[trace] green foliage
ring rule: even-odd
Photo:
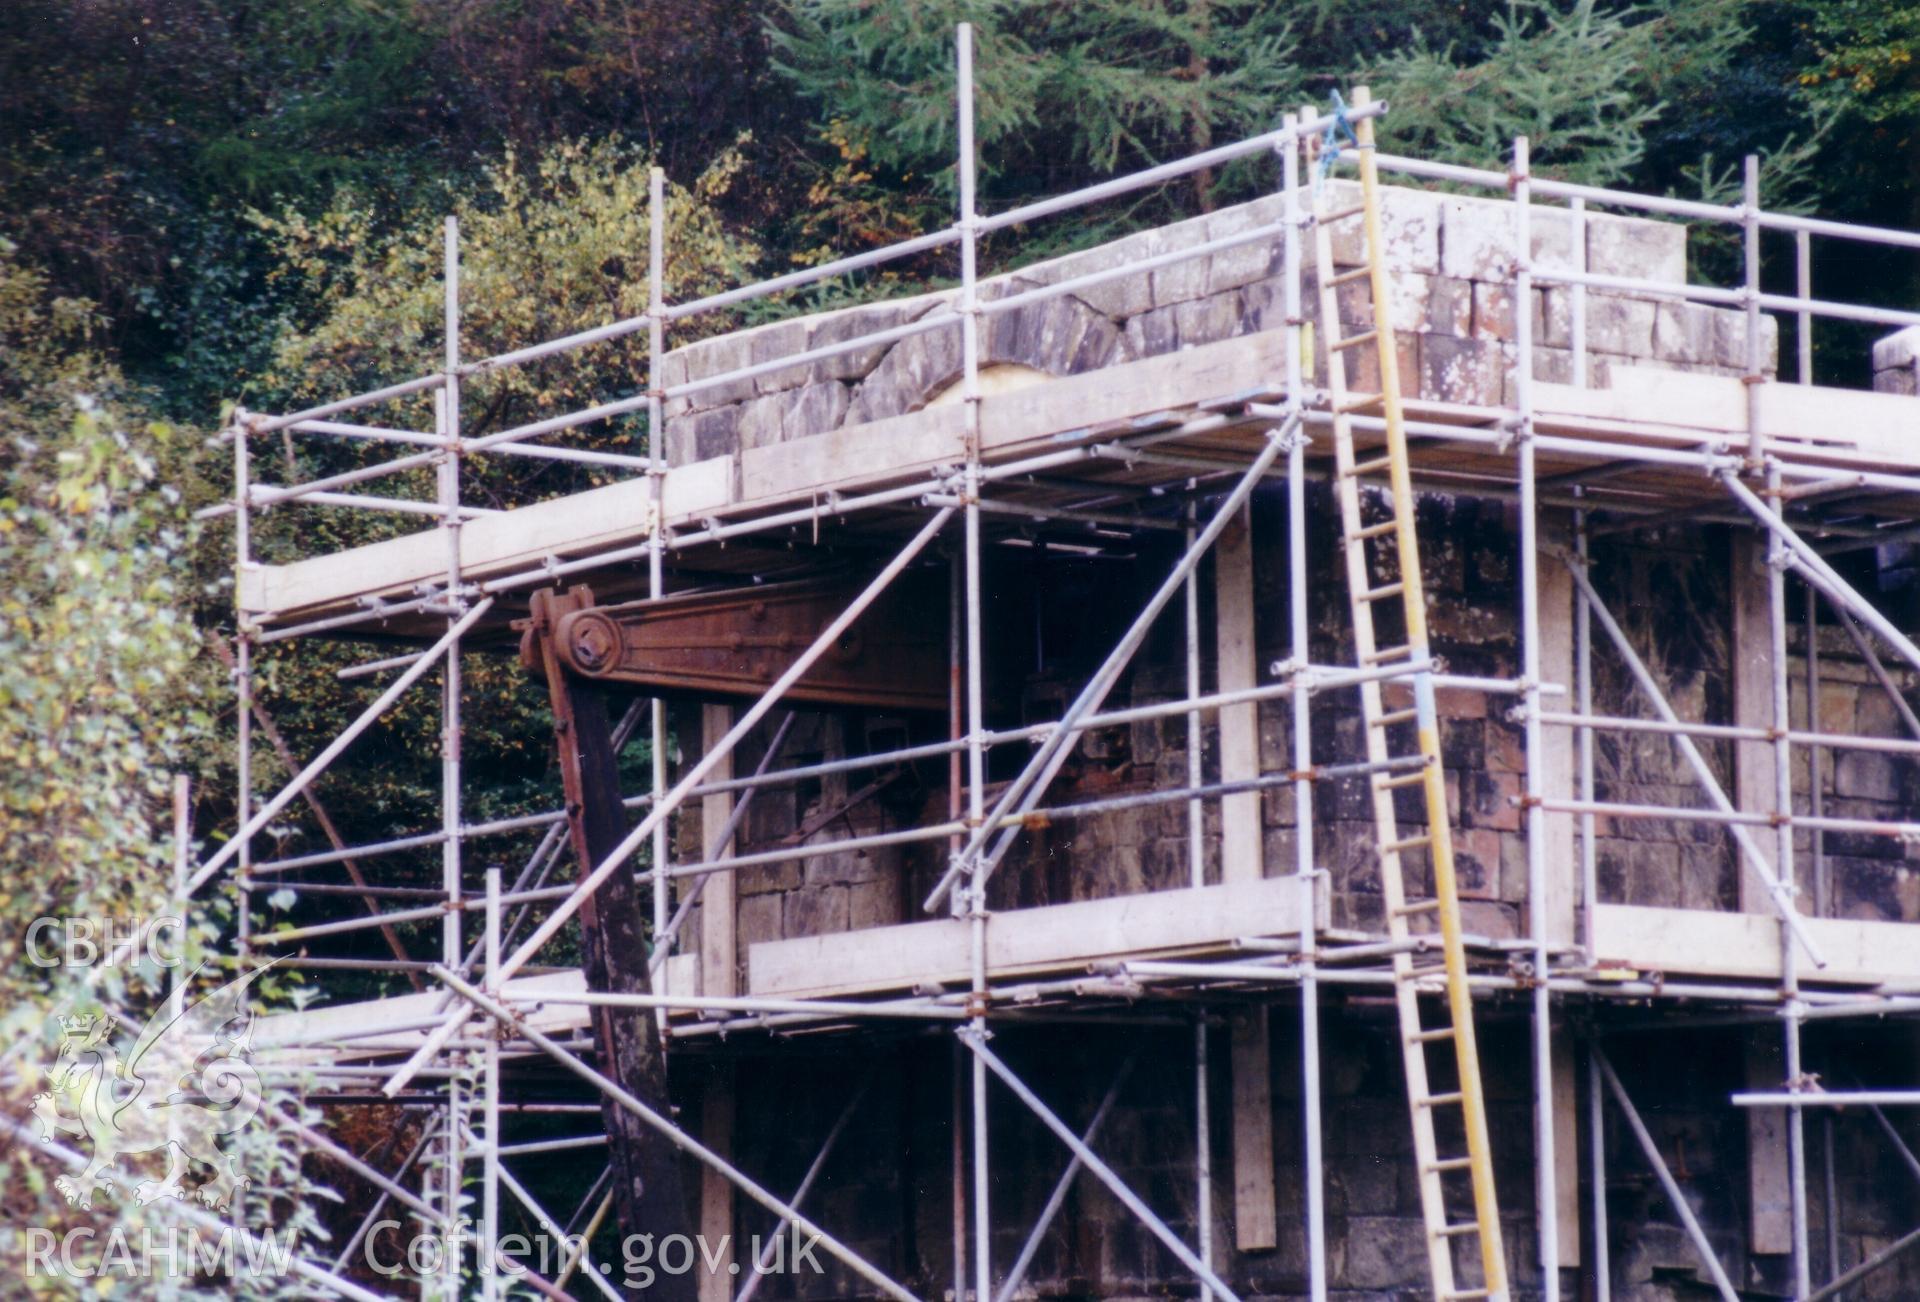
[[[785,0],[783,18],[770,29],[777,68],[830,118],[843,119],[880,164],[912,180],[930,174],[944,194],[953,190],[957,124],[953,109],[955,23],[975,24],[976,134],[984,176],[1007,194],[1056,190],[1088,176],[1141,166],[1265,128],[1300,90],[1291,29],[1284,8],[1251,0],[1190,0],[1183,4],[1132,0],[948,0],[912,5],[873,4],[865,0]]]
[[[0,748],[0,876],[0,954],[15,960],[29,919],[70,907],[139,914],[164,896],[169,859],[154,826],[166,803],[171,775],[185,755],[194,726],[206,727],[187,693],[195,640],[181,586],[186,529],[179,493],[161,479],[161,462],[181,435],[165,424],[125,421],[109,403],[124,396],[118,375],[86,343],[95,318],[86,303],[47,296],[43,277],[19,265],[10,252],[0,255],[0,350],[7,362],[0,384],[0,434],[7,454],[0,503]]]
[[[1920,105],[1920,68],[1915,61],[1920,54],[1920,5],[1882,0],[1815,0],[1808,4],[1807,30],[1814,58],[1799,80],[1817,98],[1876,123],[1911,122]]]
[[[120,920],[122,929],[170,914],[175,846],[169,823],[172,775],[201,765],[215,725],[203,703],[218,687],[197,657],[198,635],[191,621],[190,532],[179,482],[194,474],[190,436],[164,423],[139,419],[138,397],[92,344],[98,315],[89,303],[50,294],[47,279],[0,240],[0,645],[0,1084],[0,1107],[20,1119],[56,1049],[58,1015],[92,1014],[140,1026],[166,990],[153,964],[46,968],[31,963],[26,941],[37,918]],[[75,1215],[50,1181],[56,1169],[22,1144],[0,1143],[0,1186],[8,1224],[62,1229],[80,1223],[137,1236],[142,1227],[168,1225],[160,1211],[133,1208],[126,1178],[90,1217]],[[259,1189],[249,1224],[313,1233],[316,1188],[300,1174],[302,1144],[281,1125],[267,1121],[234,1138]],[[112,1283],[46,1278],[22,1288],[51,1297],[107,1296]],[[222,1282],[220,1297],[297,1297],[286,1280]],[[190,916],[189,961],[197,961],[220,931],[217,916]],[[148,1281],[155,1298],[210,1296],[211,1289],[185,1279]],[[307,1116],[299,1093],[274,1085],[267,1098],[276,1116]],[[290,991],[271,979],[263,993],[278,1001]]]
[[[1604,7],[1592,0],[1567,5],[1549,0],[1515,0],[1494,16],[1492,39],[1465,59],[1459,45],[1436,46],[1419,34],[1409,48],[1379,60],[1370,71],[1394,109],[1388,127],[1395,150],[1445,161],[1483,166],[1508,154],[1514,136],[1528,135],[1535,165],[1556,176],[1585,183],[1610,184],[1626,179],[1645,155],[1647,130],[1666,112],[1666,92],[1692,78],[1711,78],[1727,65],[1745,37],[1738,0]]]

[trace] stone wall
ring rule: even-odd
[[[1494,405],[1510,400],[1513,364],[1513,207],[1501,201],[1389,187],[1382,211],[1404,378],[1425,398]],[[1053,375],[1076,374],[1285,324],[1282,250],[1278,236],[1118,279],[986,318],[981,364]],[[945,328],[671,399],[667,410],[669,455],[675,465],[913,411],[939,397],[961,373],[959,331]],[[1589,382],[1604,387],[1618,364],[1738,375],[1745,364],[1744,314],[1668,298],[1591,290],[1588,295]],[[765,325],[677,349],[665,358],[668,385],[698,380],[956,311],[952,290]],[[1275,195],[985,280],[979,292],[989,300],[1222,238],[1282,220],[1283,199]],[[1681,285],[1687,276],[1686,226],[1598,214],[1587,217],[1586,262],[1591,271]],[[1571,381],[1570,290],[1534,291],[1536,376],[1548,381]],[[1536,205],[1532,217],[1533,255],[1538,268],[1574,268],[1573,225],[1565,210]],[[1362,256],[1358,225],[1350,221],[1335,227],[1335,264],[1350,267]],[[1343,314],[1356,321],[1366,310],[1363,283],[1340,288]],[[1304,241],[1306,312],[1316,315],[1309,241]],[[1777,350],[1776,322],[1763,316],[1769,370]],[[1350,183],[1330,183],[1344,191],[1329,200],[1337,208],[1357,201]]]

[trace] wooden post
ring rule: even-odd
[[[1230,1036],[1235,1247],[1240,1251],[1271,1250],[1277,1243],[1269,1023],[1264,1007],[1233,1018]],[[1255,612],[1251,510],[1245,506],[1214,544],[1217,686],[1222,693],[1256,686]],[[1221,797],[1221,883],[1258,881],[1263,875],[1261,794],[1250,792]],[[1219,778],[1227,782],[1257,778],[1260,764],[1257,707],[1250,703],[1223,708],[1219,713]]]
[[[1732,620],[1730,634],[1732,721],[1736,726],[1775,727],[1769,593],[1766,580],[1764,539],[1752,531],[1736,530],[1731,537],[1730,574]],[[1788,1253],[1792,1247],[1791,1201],[1786,1111],[1779,1109],[1747,1108],[1751,1251],[1763,1254]],[[1772,811],[1776,797],[1773,747],[1769,742],[1734,742],[1733,803],[1742,812]],[[1770,1028],[1751,1034],[1746,1047],[1746,1084],[1752,1091],[1781,1089],[1784,1071],[1778,1032]],[[1750,869],[1736,860],[1740,912],[1772,913],[1772,905],[1764,885]],[[1757,836],[1752,839],[1769,863],[1777,862],[1772,836]]]
[[[1221,535],[1214,546],[1218,690],[1227,692],[1256,687],[1255,607],[1253,573],[1253,546],[1250,508],[1245,507]],[[1263,875],[1261,793],[1245,792],[1221,797],[1221,881],[1227,883],[1257,880]],[[1219,710],[1220,781],[1227,782],[1254,779],[1260,772],[1257,705],[1248,703]]]
[[[699,948],[702,995],[732,996],[737,994],[736,883],[733,872],[716,872],[706,877],[700,900]],[[716,840],[733,812],[734,798],[730,792],[702,797],[701,816],[705,860],[712,863],[726,855],[730,849]],[[724,704],[702,704],[702,748],[715,747],[735,723],[734,708]],[[725,782],[734,776],[731,754],[709,775],[712,782]]]
[[[700,1196],[701,1249],[697,1254],[697,1302],[729,1302],[740,1281],[730,1269],[735,1260],[732,1183],[713,1169],[703,1166]],[[735,1063],[723,1058],[713,1063],[701,1101],[702,1142],[721,1156],[732,1161],[735,1114]]]
[[[1231,1024],[1232,1129],[1235,1245],[1239,1252],[1265,1250],[1277,1247],[1277,1217],[1273,1141],[1273,1112],[1268,1008],[1256,1005],[1233,1017]]]
[[[1555,1187],[1559,1233],[1557,1241],[1562,1267],[1578,1267],[1581,1263],[1578,1114],[1574,1054],[1563,1024],[1555,1028],[1550,1061],[1555,1155]],[[1542,563],[1538,580],[1539,663],[1542,683],[1565,686],[1571,694],[1575,680],[1575,584],[1567,567],[1558,563]],[[1579,867],[1574,814],[1548,812],[1544,817],[1545,843],[1546,940],[1555,947],[1575,943]],[[1552,727],[1543,729],[1541,791],[1549,800],[1578,798],[1574,730]],[[1540,532],[1542,543],[1572,551],[1573,529],[1570,511],[1541,511]],[[1546,704],[1543,709],[1564,709],[1565,705]]]
[[[737,975],[736,884],[733,872],[722,871],[707,876],[700,900],[699,954],[701,994],[731,996],[739,993]],[[702,1257],[699,1272],[699,1302],[728,1302],[739,1282],[728,1267],[734,1262],[732,1183],[711,1168],[702,1167],[700,1228],[710,1257]],[[714,1064],[702,1102],[703,1141],[723,1156],[731,1158],[736,1105],[734,1063],[723,1059]],[[702,797],[701,818],[705,858],[709,863],[725,856],[730,848],[718,840],[734,808],[733,794],[721,793]],[[714,747],[735,724],[734,708],[724,704],[701,705],[702,750]],[[711,775],[711,781],[727,781],[734,775],[731,755]]]

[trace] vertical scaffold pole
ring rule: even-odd
[[[1763,379],[1760,337],[1760,194],[1759,161],[1757,155],[1749,154],[1744,158],[1742,219],[1743,227],[1744,283],[1742,293],[1744,307],[1746,408],[1749,434],[1749,457],[1757,463],[1762,454],[1763,444],[1759,416],[1759,387]]]
[[[1587,1090],[1592,1241],[1591,1247],[1593,1302],[1611,1302],[1611,1275],[1607,1195],[1604,1087],[1598,1063],[1598,1034],[1589,1028]],[[1582,813],[1578,819],[1583,920],[1582,941],[1587,963],[1595,959],[1595,919],[1598,900],[1596,819],[1592,813]],[[1583,585],[1575,585],[1575,657],[1579,713],[1590,718],[1593,712],[1592,607]],[[1594,729],[1584,725],[1577,732],[1579,800],[1590,807],[1595,797],[1594,756]],[[1575,563],[1584,576],[1590,568],[1590,544],[1587,511],[1574,513]]]
[[[459,639],[454,636],[447,648],[443,666],[442,753],[443,885],[449,907],[443,922],[442,963],[456,969],[462,960],[461,723],[462,678]],[[444,384],[438,396],[438,432],[450,441],[459,439],[461,424],[459,385],[460,347],[460,249],[457,217],[445,218],[443,246]],[[467,1121],[457,1079],[450,1083],[443,1214],[447,1245],[443,1285],[447,1299],[458,1297],[461,1277],[460,1193],[464,1182],[461,1132]],[[451,441],[436,466],[442,535],[446,544],[446,595],[448,627],[452,630],[464,612],[461,591],[461,542],[458,444]]]
[[[1777,875],[1791,893],[1796,888],[1794,829],[1788,817],[1792,812],[1792,760],[1790,736],[1786,575],[1789,557],[1780,537],[1769,533],[1768,568],[1773,711]],[[1805,1298],[1811,1290],[1807,1196],[1804,1110],[1796,1105],[1788,1109],[1788,1143],[1793,1267],[1796,1281],[1796,1297]],[[1801,1029],[1797,943],[1784,922],[1780,929],[1786,1081],[1788,1091],[1797,1095],[1802,1088]],[[1776,518],[1785,515],[1778,464],[1769,464],[1767,475],[1768,496]]]
[[[1514,140],[1512,184],[1516,229],[1514,314],[1519,508],[1523,730],[1526,755],[1525,792],[1529,930],[1536,981],[1532,989],[1534,1118],[1537,1186],[1536,1199],[1542,1295],[1546,1302],[1559,1302],[1560,1284],[1551,1042],[1545,841],[1544,776],[1545,752],[1540,715],[1540,643],[1538,511],[1533,418],[1533,295],[1531,193],[1529,141],[1524,135]]]
[[[663,170],[654,166],[649,173],[649,363],[647,408],[649,425],[649,501],[651,546],[648,553],[650,599],[659,600],[663,595],[664,484],[667,467],[666,432],[661,390],[664,386],[664,261],[666,213]],[[669,916],[668,823],[662,819],[654,830],[651,844],[653,936],[664,936]],[[657,696],[650,701],[651,771],[655,804],[663,800],[667,787],[667,726],[665,701]]]
[[[236,624],[234,644],[234,682],[236,702],[236,820],[240,838],[235,859],[236,954],[249,955],[252,889],[252,837],[247,830],[253,815],[252,770],[252,737],[254,694],[253,671],[253,629],[244,603],[244,575],[253,565],[251,542],[249,415],[240,408],[233,413],[235,496],[235,554],[234,585]],[[236,1229],[245,1230],[245,1190],[236,1189],[231,1199],[231,1222]],[[190,879],[181,894],[190,894],[192,887]]]
[[[1304,434],[1305,388],[1300,233],[1305,216],[1299,202],[1301,141],[1297,129],[1299,114],[1288,114],[1287,125],[1294,128],[1280,143],[1285,219],[1283,236],[1287,403],[1295,429],[1287,454],[1289,642],[1294,691],[1290,695],[1296,879],[1301,896],[1300,961],[1303,1135],[1310,1301],[1325,1302],[1327,1294],[1317,975],[1316,878],[1313,849],[1312,754],[1310,723],[1310,627],[1307,597],[1307,553]]]
[[[1212,1267],[1212,1184],[1210,1138],[1208,1027],[1204,1008],[1198,1011],[1194,1029],[1194,1078],[1196,1225],[1199,1258]],[[1189,701],[1201,695],[1201,648],[1199,574],[1197,567],[1187,580],[1184,591],[1186,686]],[[1187,802],[1190,884],[1197,888],[1205,885],[1205,802],[1196,796]],[[1198,709],[1187,712],[1187,776],[1189,789],[1197,789],[1203,782],[1202,714]],[[1186,508],[1185,545],[1191,552],[1196,538],[1196,505],[1190,501]],[[1208,1295],[1204,1285],[1198,1293],[1202,1300]],[[1189,480],[1189,490],[1198,486]]]
[[[496,1027],[485,1023],[486,1043],[484,1065],[483,1099],[485,1138],[482,1197],[482,1229],[478,1250],[484,1302],[494,1302],[500,1295],[500,1275],[498,1270],[500,1149],[502,1141],[500,1103],[500,1047]],[[486,870],[485,953],[484,985],[488,993],[498,999],[500,992],[497,974],[501,953],[501,897],[502,873],[495,865]]]
[[[443,923],[442,962],[452,968],[461,963],[461,691],[460,645],[457,639],[448,646],[443,672],[442,775],[443,886],[449,908]],[[461,426],[458,368],[460,364],[459,319],[459,235],[457,218],[448,216],[444,225],[444,299],[445,365],[444,387],[436,396],[437,431],[444,439],[458,440]],[[458,446],[449,446],[436,464],[438,504],[441,510],[440,531],[446,547],[446,596],[448,628],[452,628],[463,611],[461,592],[461,539]]]
[[[1592,812],[1583,812],[1578,819],[1582,912],[1582,943],[1587,963],[1595,960],[1595,922],[1598,899],[1596,818]],[[1584,588],[1575,584],[1575,658],[1579,714],[1584,718],[1593,716],[1592,608]],[[1595,736],[1593,727],[1584,724],[1576,732],[1579,800],[1589,807],[1595,799]],[[1591,561],[1588,513],[1584,509],[1574,513],[1574,561],[1584,575],[1589,572]],[[1575,496],[1583,495],[1583,490],[1575,487]]]
[[[977,294],[976,174],[973,83],[973,26],[962,22],[957,31],[958,228],[960,233],[962,341],[966,464],[964,485],[967,625],[969,826],[976,832],[984,819],[985,784],[981,608],[979,316]],[[989,1197],[988,1070],[979,1053],[972,1057],[973,1185],[975,1248],[974,1286],[980,1299],[988,1296],[992,1288]],[[972,1016],[963,1031],[982,1045],[987,1035],[985,1012],[987,969],[985,880],[974,857],[964,908],[970,924]]]
[[[1592,1258],[1593,1302],[1611,1302],[1610,1230],[1607,1195],[1605,1109],[1605,1088],[1602,1078],[1598,1035],[1590,1029],[1588,1037],[1587,1071],[1587,1095],[1591,1176]]]
[[[234,581],[236,627],[234,641],[234,687],[236,703],[236,826],[242,830],[236,857],[236,929],[238,953],[246,954],[250,935],[251,877],[251,836],[245,833],[252,816],[253,634],[248,614],[243,604],[244,576],[253,563],[251,551],[249,415],[237,408],[232,418],[235,492],[234,539],[235,556]]]
[[[1837,1220],[1838,1206],[1834,1144],[1834,1120],[1830,1112],[1821,1113],[1824,1208],[1825,1272],[1830,1279],[1841,1272]],[[1804,655],[1806,712],[1805,728],[1809,733],[1820,732],[1820,693],[1821,669],[1819,648],[1818,593],[1811,585],[1804,585],[1805,617]],[[1824,829],[1816,825],[1809,833],[1815,916],[1826,917],[1832,912],[1831,885],[1825,851]],[[1808,746],[1808,810],[1815,820],[1825,817],[1823,755],[1819,745]],[[1803,332],[1801,339],[1801,383],[1810,383],[1810,347]],[[1807,296],[1805,232],[1801,232],[1801,295]]]
[[[1813,317],[1811,312],[1803,308],[1796,315],[1797,380],[1800,385],[1811,385],[1813,381]],[[1795,231],[1796,265],[1796,295],[1803,303],[1811,297],[1811,233],[1805,230]]]
[[[1587,288],[1584,283],[1576,283],[1567,290],[1570,296],[1571,384],[1577,388],[1586,388],[1589,382],[1589,368],[1587,354],[1588,317]],[[1589,270],[1586,242],[1587,225],[1585,199],[1574,196],[1569,205],[1574,271],[1583,275]]]

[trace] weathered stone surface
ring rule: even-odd
[[[1135,263],[1164,250],[1157,241],[1158,231],[1145,231],[1059,259],[1024,268],[1021,275],[1041,283],[1057,283]],[[1125,319],[1155,305],[1150,272],[1138,272],[1117,277],[1073,291],[1074,296],[1094,310],[1113,319]]]
[[[1076,374],[1114,364],[1125,347],[1120,331],[1104,316],[1071,296],[1061,295],[988,318],[983,343],[983,360],[987,365],[1009,363],[1029,366],[1057,375]]]
[[[1627,217],[1590,215],[1587,224],[1587,252],[1589,269],[1607,274],[1685,284],[1687,229],[1684,224]]]
[[[1744,311],[1720,310],[1713,313],[1714,339],[1714,353],[1710,360],[1724,367],[1744,372],[1747,366],[1747,320]],[[1778,323],[1773,317],[1763,314],[1760,319],[1760,359],[1762,373],[1772,374],[1777,370]]]
[[[1417,1219],[1400,1217],[1348,1216],[1345,1269],[1338,1282],[1344,1288],[1387,1288],[1420,1278],[1425,1272],[1425,1247],[1422,1227]]]
[[[1833,770],[1834,791],[1841,796],[1882,801],[1893,801],[1899,798],[1899,783],[1894,760],[1890,756],[1873,752],[1852,751],[1839,753],[1835,758]]]
[[[1386,265],[1394,272],[1441,273],[1441,198],[1429,192],[1389,187],[1382,192],[1381,216]],[[1362,221],[1351,217],[1330,226],[1332,254],[1337,265],[1354,266],[1364,261],[1365,249]],[[1338,212],[1358,205],[1360,199],[1358,183],[1346,181],[1329,182],[1321,201],[1321,210]],[[1313,256],[1310,242],[1303,242],[1303,258],[1311,266]],[[1302,206],[1311,204],[1312,199],[1305,199]]]
[[[1420,392],[1423,397],[1465,404],[1497,405],[1501,400],[1504,372],[1508,364],[1504,345],[1488,341],[1466,340],[1440,335],[1421,335],[1419,341]]]
[[[1449,196],[1441,201],[1442,236],[1440,269],[1443,275],[1478,281],[1508,281],[1512,280],[1517,236],[1514,208],[1510,205],[1476,198]]]
[[[783,441],[824,433],[839,427],[847,415],[851,402],[849,387],[835,379],[811,383],[784,396],[785,405],[781,421],[781,437]]]
[[[783,421],[792,401],[787,394],[774,393],[744,401],[735,407],[737,447],[742,450],[770,446],[783,442]]]
[[[742,951],[753,944],[782,938],[782,909],[780,896],[776,894],[762,894],[742,897],[738,904],[736,929],[738,943]]]
[[[790,892],[781,897],[783,905],[782,923],[785,937],[796,937],[841,932],[848,929],[850,915],[848,887],[833,885]]]
[[[1596,351],[1636,358],[1653,357],[1656,305],[1651,301],[1590,293],[1587,297],[1587,346]]]
[[[791,358],[808,348],[809,323],[804,317],[774,323],[751,332],[750,364],[757,366]],[[754,376],[755,392],[766,394],[779,392],[799,386],[807,381],[809,368],[801,365],[789,365]]]
[[[1716,361],[1714,309],[1699,304],[1667,300],[1656,305],[1655,321],[1654,354],[1660,361],[1688,366]]]
[[[899,327],[918,320],[946,304],[952,296],[950,292],[847,309],[808,319],[809,328],[805,343],[806,350],[815,350]],[[834,355],[814,363],[808,379],[812,384],[829,380],[856,381],[865,377],[878,364],[890,345],[876,344]]]
[[[1920,390],[1916,375],[1912,369],[1901,368],[1875,372],[1873,386],[1876,391],[1911,396]]]
[[[1908,326],[1880,338],[1872,346],[1872,367],[1877,372],[1900,368],[1911,371],[1920,361],[1920,326]]]
[[[954,325],[926,331],[895,343],[856,389],[848,413],[847,424],[858,424],[911,412],[951,381],[962,368],[962,347],[959,318],[944,304],[937,311],[939,315],[953,317]]]

